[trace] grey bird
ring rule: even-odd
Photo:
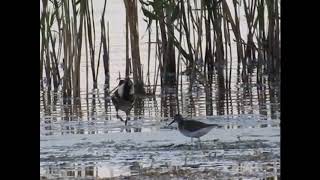
[[[207,124],[199,121],[191,120],[185,120],[180,114],[176,114],[174,117],[174,120],[168,125],[170,125],[175,122],[179,123],[178,124],[178,129],[184,136],[191,137],[191,142],[192,140],[192,138],[197,138],[199,141],[200,143],[200,137],[201,137],[205,135],[214,128],[218,128],[222,127],[222,126],[215,124]]]

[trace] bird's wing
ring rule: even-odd
[[[208,124],[198,121],[191,120],[187,120],[184,122],[184,126],[188,128],[191,131],[196,131],[201,129],[203,128],[210,127],[214,128],[212,127],[219,127],[219,125],[215,124]]]

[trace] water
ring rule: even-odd
[[[231,84],[231,90],[224,100],[219,98],[218,87],[213,83],[212,95],[208,94],[201,85],[195,84],[190,90],[188,79],[183,75],[182,88],[177,94],[171,89],[166,93],[158,86],[155,96],[145,97],[132,109],[128,126],[116,118],[116,113],[109,96],[103,92],[104,80],[103,69],[99,69],[98,89],[90,91],[86,99],[85,59],[81,61],[81,90],[80,107],[64,105],[61,92],[54,93],[52,92],[40,91],[40,176],[47,179],[64,178],[81,178],[88,179],[109,178],[124,179],[128,177],[132,179],[181,179],[185,178],[194,179],[216,178],[221,179],[231,179],[235,178],[250,179],[280,179],[280,111],[279,82],[270,84],[266,75],[261,83],[256,83],[254,70],[248,83],[243,83],[237,72],[237,64],[233,62]],[[125,25],[124,6],[122,1],[108,0],[106,14],[110,27],[110,77],[110,89],[116,86],[119,72],[123,74],[125,65]],[[173,116],[177,111],[177,95],[181,114],[203,122],[219,124],[223,127],[214,129],[201,138],[201,149],[195,142],[179,133],[175,124],[167,126]],[[143,36],[145,31],[146,25],[141,17],[139,23],[141,59],[145,72],[147,65],[147,35]],[[96,22],[99,21],[104,1],[98,0],[93,2],[97,9],[95,13],[97,17]],[[153,78],[154,70],[154,61],[152,61],[150,71]],[[120,111],[120,116],[125,117],[124,113]],[[97,25],[97,32],[99,32],[99,22]],[[88,88],[92,87],[91,81]]]
[[[192,144],[189,138],[182,136],[177,130],[166,127],[165,122],[161,123],[154,123],[154,125],[134,125],[127,128],[132,132],[126,131],[124,127],[111,122],[99,121],[93,123],[87,122],[82,122],[58,124],[63,129],[60,134],[42,135],[40,142],[40,164],[41,174],[48,177],[63,177],[72,176],[82,171],[82,176],[99,177],[139,176],[143,177],[152,172],[162,173],[164,175],[174,173],[177,169],[181,170],[190,169],[196,174],[201,174],[206,178],[206,172],[217,173],[216,177],[234,177],[253,178],[257,177],[262,178],[279,175],[279,140],[280,136],[279,131],[279,125],[277,121],[260,120],[254,121],[257,117],[253,117],[249,120],[245,116],[234,117],[226,122],[223,119],[219,120],[209,116],[206,120],[215,123],[225,124],[222,129],[215,129],[201,138],[202,142],[201,150],[196,143]],[[91,170],[84,174],[87,168]],[[52,128],[55,133],[59,131]]]

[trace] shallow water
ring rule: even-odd
[[[89,91],[88,98],[86,96],[85,60],[81,63],[81,98],[79,107],[65,105],[61,92],[54,93],[52,92],[40,91],[40,176],[47,179],[70,178],[98,179],[103,178],[128,179],[245,179],[280,179],[280,82],[268,83],[268,77],[264,75],[262,83],[256,83],[255,70],[249,77],[249,83],[243,83],[237,72],[237,63],[233,62],[231,78],[231,91],[224,99],[220,98],[215,77],[211,95],[205,92],[204,88],[200,85],[194,84],[190,89],[188,79],[183,75],[182,88],[177,94],[169,88],[166,93],[158,87],[155,96],[145,97],[132,109],[128,126],[116,118],[116,113],[114,107],[110,101],[110,96],[103,92],[104,80],[103,69],[99,70],[98,89]],[[125,25],[124,6],[122,1],[108,0],[106,16],[110,24],[110,77],[110,89],[116,86],[119,72],[123,73],[125,64]],[[204,122],[222,125],[222,128],[214,129],[201,138],[201,148],[196,140],[191,144],[191,139],[180,134],[175,125],[167,126],[178,109],[182,115]],[[141,53],[141,59],[145,71],[147,62],[147,36],[143,36],[146,26],[142,18],[139,20]],[[96,15],[100,16],[103,0],[93,1],[97,8]],[[153,82],[154,66],[151,62],[151,85]],[[124,112],[119,112],[120,116],[125,117]],[[97,23],[97,32],[99,32],[99,23]],[[91,81],[88,89],[92,87]],[[123,28],[123,32],[118,30]]]
[[[209,177],[221,178],[226,177],[239,177],[253,179],[279,176],[280,160],[280,129],[279,120],[268,119],[265,115],[243,114],[241,115],[209,116],[199,116],[194,119],[208,123],[221,124],[222,128],[214,129],[201,138],[201,148],[195,140],[192,144],[190,139],[177,132],[176,125],[167,126],[168,122],[165,118],[140,117],[130,121],[127,127],[113,116],[108,120],[98,117],[94,120],[54,121],[42,119],[40,125],[40,174],[48,178],[63,177],[91,177],[100,178],[115,177],[120,178],[129,177],[138,179],[159,176],[165,179],[171,178],[194,177],[204,178]]]

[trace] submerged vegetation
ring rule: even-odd
[[[237,82],[245,83],[244,92],[252,94],[250,86],[254,77],[257,84],[268,84],[270,97],[275,102],[279,102],[279,94],[276,89],[269,87],[280,81],[281,43],[280,30],[280,1],[276,0],[175,0],[124,0],[126,19],[126,65],[123,69],[125,77],[132,75],[135,86],[135,91],[139,94],[155,94],[158,80],[162,89],[161,93],[168,94],[167,87],[174,87],[177,93],[181,88],[182,76],[186,74],[190,92],[195,84],[203,86],[206,94],[206,115],[213,115],[213,86],[217,87],[216,99],[217,114],[224,114],[230,103],[223,103],[231,99],[231,86],[233,65],[237,65]],[[93,0],[41,0],[40,27],[40,87],[46,98],[44,105],[50,106],[51,102],[51,92],[61,91],[63,95],[63,104],[73,107],[65,111],[81,116],[80,83],[86,83],[87,104],[88,103],[89,81],[92,81],[92,89],[98,89],[98,78],[104,78],[105,92],[105,97],[109,96],[110,90],[110,56],[109,23],[106,27],[105,11],[108,0],[104,0],[104,6],[99,23],[101,27],[100,32],[96,32],[96,24],[94,14]],[[139,44],[138,18],[143,18],[148,24],[148,67],[146,75],[142,69]],[[172,115],[179,110],[179,104],[178,97],[169,93],[171,95],[163,97],[162,104],[166,107],[168,100],[176,102],[170,104],[169,114]],[[266,102],[265,86],[257,86],[259,103]],[[86,70],[86,81],[80,79],[80,63],[85,61]],[[156,61],[154,69],[154,77],[150,76],[150,61]],[[104,67],[104,77],[98,77],[100,66]],[[155,42],[151,42],[151,31],[155,32]],[[137,17],[140,6],[144,17]],[[151,48],[155,49],[155,59],[151,54]],[[138,99],[136,105],[144,106]],[[100,34],[100,39],[96,38],[96,33]],[[92,79],[88,80],[90,72]],[[152,78],[154,84],[149,84]],[[136,107],[135,112],[139,111]],[[167,112],[163,114],[167,116]]]

